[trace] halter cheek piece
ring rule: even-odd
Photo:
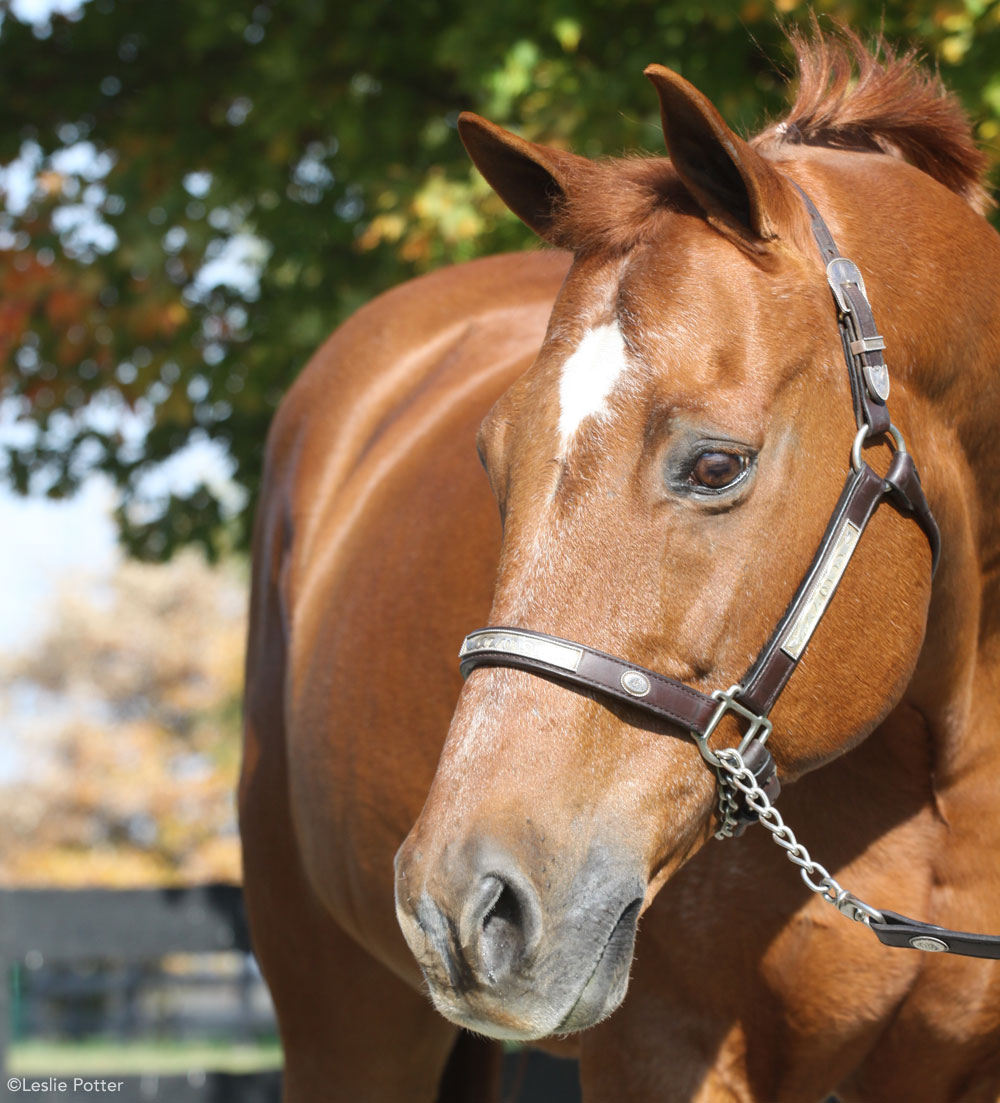
[[[861,274],[854,263],[840,255],[829,229],[808,196],[800,189],[835,301],[858,430],[851,453],[851,469],[813,560],[773,633],[739,683],[709,695],[659,673],[579,643],[519,628],[494,626],[472,632],[463,642],[459,657],[463,677],[479,666],[512,666],[629,705],[687,730],[719,780],[719,838],[740,835],[752,822],[761,822],[800,870],[808,887],[848,916],[869,926],[885,945],[1000,959],[1000,937],[955,932],[871,907],[846,890],[800,844],[773,804],[780,790],[775,765],[765,743],[773,727],[767,717],[802,656],[841,579],[872,515],[887,500],[922,526],[931,547],[933,573],[939,560],[940,536],[912,459],[888,412],[889,377],[883,354],[885,343],[877,331]],[[871,438],[889,435],[895,448],[887,475],[880,476],[862,460],[861,449]],[[723,717],[731,711],[747,725],[739,746],[713,751],[708,742]]]

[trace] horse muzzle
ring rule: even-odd
[[[609,1015],[621,1002],[627,987],[637,922],[645,890],[645,880],[627,871],[630,864],[593,849],[576,874],[566,882],[543,864],[532,877],[514,856],[495,845],[480,843],[447,849],[431,864],[410,837],[396,857],[396,909],[401,928],[422,970],[435,1006],[446,1018],[468,1029],[497,1038],[526,1040],[585,1029]]]

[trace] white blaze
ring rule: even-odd
[[[590,329],[584,336],[577,348],[564,364],[560,381],[560,409],[559,428],[564,446],[587,417],[601,414],[616,382],[627,366],[624,340],[617,321]]]

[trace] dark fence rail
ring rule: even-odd
[[[251,952],[240,886],[214,884],[193,887],[145,890],[0,890],[0,1071],[6,1084],[11,1080],[7,1057],[12,1031],[9,981],[12,969],[100,960],[135,966],[179,953]],[[121,1084],[115,1098],[146,1103],[277,1103],[281,1099],[279,1071],[245,1073],[191,1072],[186,1075],[104,1076]],[[558,1061],[536,1052],[511,1055],[504,1068],[505,1098],[512,1103],[577,1103],[580,1098],[574,1062]],[[72,1075],[56,1077],[70,1084],[62,1098],[92,1098],[94,1093],[82,1086],[74,1093]],[[42,1080],[43,1076],[25,1076],[25,1081]],[[115,989],[117,982],[108,981],[103,988]],[[83,1081],[102,1078],[83,1075]]]
[[[194,968],[188,959],[157,961],[119,961],[105,957],[75,963],[43,962],[35,969],[29,959],[27,969],[15,963],[12,973],[11,1032],[13,1039],[51,1037],[79,1040],[98,1035],[122,1042],[139,1039],[154,1040],[265,1042],[275,1039],[276,1025],[268,991],[250,953],[212,954],[204,967]]]
[[[24,889],[0,890],[0,958],[10,960],[24,957],[34,951],[56,959],[109,956],[121,960],[151,959],[173,952],[208,952],[220,950],[251,950],[240,887],[225,883],[192,887],[145,890],[80,890]]]
[[[249,938],[240,886],[216,884],[192,887],[143,890],[0,890],[0,1056],[4,1081],[9,1080],[7,1054],[11,1038],[10,967],[100,959],[134,963],[156,960],[175,953],[250,952]],[[119,1099],[165,1103],[275,1103],[280,1099],[280,1072],[270,1071],[235,1074],[212,1072],[165,1076],[106,1076],[123,1084],[116,1094]],[[73,1085],[73,1076],[56,1077]],[[92,1094],[80,1087],[81,1097]],[[28,1082],[44,1077],[26,1076]],[[83,1076],[84,1081],[101,1077]]]

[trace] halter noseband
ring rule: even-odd
[[[877,330],[860,271],[853,262],[841,256],[825,222],[808,196],[795,184],[804,201],[834,299],[858,428],[851,454],[851,469],[812,562],[774,631],[742,679],[735,686],[708,694],[654,671],[580,643],[516,627],[487,627],[468,634],[458,656],[464,678],[480,665],[513,667],[629,705],[688,731],[719,781],[719,838],[739,835],[753,822],[762,822],[800,870],[808,887],[850,917],[870,927],[884,944],[1000,959],[1000,937],[959,933],[871,907],[843,888],[796,839],[773,805],[780,789],[774,762],[765,744],[773,726],[767,716],[797,666],[840,581],[872,515],[885,500],[911,516],[925,531],[932,553],[932,576],[940,555],[940,536],[912,459],[888,412],[889,377],[883,354],[885,343]],[[738,747],[713,751],[708,741],[727,711],[735,714],[748,725]],[[895,449],[887,474],[879,475],[861,458],[861,449],[872,437],[891,436]]]

